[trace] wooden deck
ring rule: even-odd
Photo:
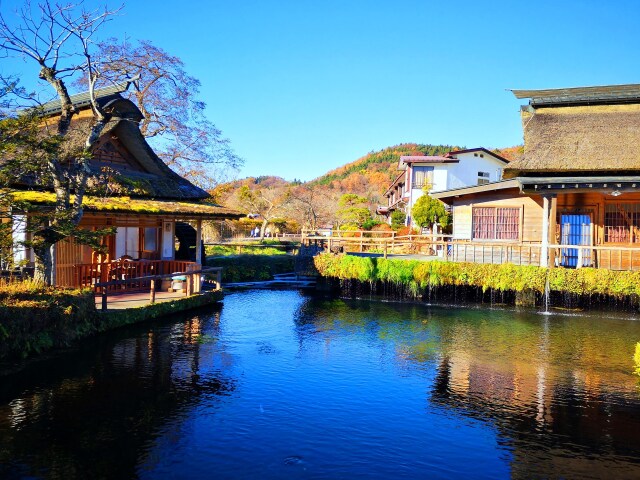
[[[149,292],[141,291],[137,292],[130,292],[111,294],[107,297],[107,311],[134,308],[150,305]],[[179,299],[183,299],[188,297],[182,292],[156,292],[155,303],[167,302]],[[102,296],[96,293],[95,298],[96,309],[101,310],[102,306]]]

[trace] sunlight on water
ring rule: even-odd
[[[532,478],[640,478],[640,398],[637,377],[632,376],[634,347],[640,339],[640,323],[633,316],[568,312],[524,312],[511,309],[455,308],[403,303],[310,298],[294,291],[247,291],[226,296],[224,306],[107,334],[87,343],[83,348],[33,365],[20,374],[2,378],[0,385],[0,477],[85,478]]]

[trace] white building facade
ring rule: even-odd
[[[384,194],[388,205],[378,207],[377,214],[385,215],[390,224],[392,211],[401,210],[406,214],[405,225],[412,225],[411,210],[417,201],[424,193],[424,187],[430,186],[429,193],[477,185],[482,185],[501,180],[503,167],[508,164],[508,160],[484,148],[476,148],[448,152],[442,156],[401,156],[398,165],[399,174]]]

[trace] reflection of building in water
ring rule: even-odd
[[[115,341],[111,348],[86,349],[75,354],[52,361],[46,368],[31,368],[7,383],[0,384],[0,398],[14,398],[10,403],[0,402],[0,477],[42,476],[38,465],[49,465],[46,477],[100,477],[129,478],[134,476],[144,450],[160,430],[182,416],[199,402],[204,394],[210,402],[234,388],[234,379],[225,377],[221,365],[229,363],[228,355],[218,343],[197,341],[204,333],[210,338],[217,338],[219,310],[207,316],[154,328],[137,336]],[[24,389],[21,382],[27,385],[39,385],[38,389]],[[101,465],[111,470],[101,472]],[[20,470],[10,470],[19,464]]]
[[[628,457],[635,458],[640,450],[640,415],[640,399],[636,392],[629,391],[636,385],[625,384],[619,392],[613,392],[607,386],[607,379],[596,370],[575,369],[568,365],[565,371],[551,363],[542,356],[527,363],[508,358],[484,357],[479,346],[476,350],[450,348],[440,360],[430,399],[432,403],[495,425],[499,433],[500,443],[510,445],[514,458],[512,476],[516,478],[551,477],[580,475],[584,478],[640,478],[640,464],[636,468],[628,463]],[[626,462],[615,461],[624,457]]]

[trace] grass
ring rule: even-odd
[[[232,283],[248,281],[253,281],[272,280],[275,274],[293,272],[295,265],[295,257],[290,255],[254,255],[248,254],[244,255],[212,257],[207,257],[207,266],[223,267],[222,281],[225,283]]]

